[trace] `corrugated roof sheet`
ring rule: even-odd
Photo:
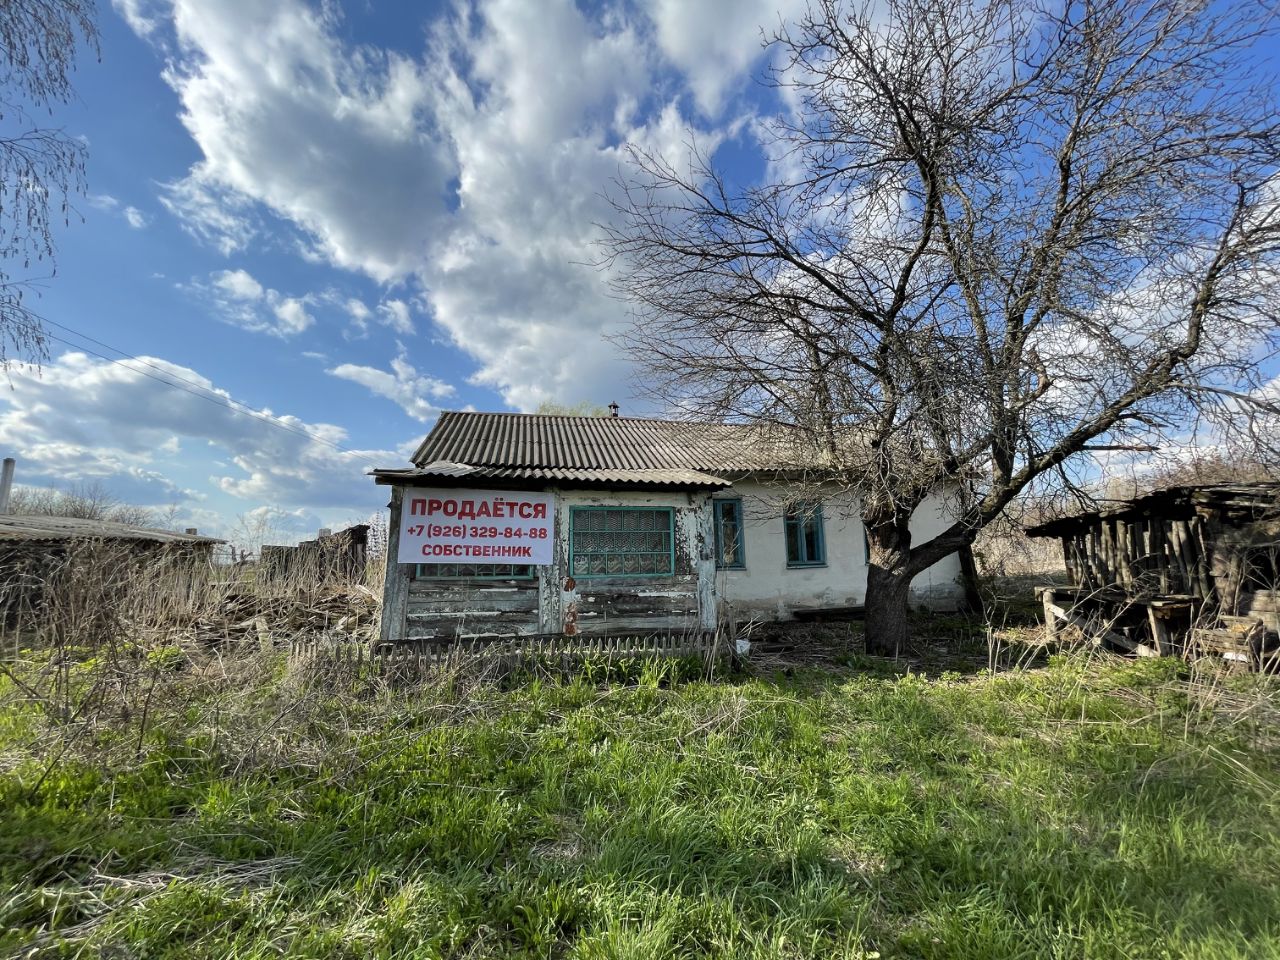
[[[444,412],[412,458],[417,466],[442,463],[475,467],[637,471],[678,470],[713,474],[794,468],[804,465],[795,434],[790,428],[718,423],[701,423],[620,417],[561,416],[496,413]]]
[[[374,470],[373,475],[381,483],[436,482],[442,480],[460,480],[487,481],[496,480],[535,481],[539,480],[596,484],[601,483],[661,487],[725,488],[731,485],[731,481],[699,471],[673,469],[643,470],[518,467],[474,467],[455,463],[441,462],[409,469]]]
[[[212,544],[226,542],[218,539],[101,520],[35,515],[0,515],[0,541],[87,539],[133,540],[160,543]]]

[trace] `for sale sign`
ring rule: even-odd
[[[553,563],[553,494],[537,492],[410,488],[405,491],[401,512],[398,560],[402,563],[491,563],[544,565]]]

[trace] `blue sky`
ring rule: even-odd
[[[366,516],[386,500],[363,471],[402,463],[442,409],[532,409],[541,401],[618,403],[636,412],[625,365],[606,338],[626,317],[593,260],[596,225],[610,215],[601,195],[620,168],[622,143],[635,142],[678,155],[691,132],[742,177],[760,169],[751,125],[772,106],[754,78],[761,65],[760,27],[795,12],[794,0],[673,0],[584,8],[567,0],[318,4],[295,0],[116,0],[100,8],[101,62],[86,57],[75,75],[79,103],[58,110],[57,122],[89,142],[89,195],[77,205],[85,219],[58,233],[58,275],[45,284],[37,308],[52,324],[51,358],[39,373],[16,371],[0,409],[0,429],[26,483],[97,481],[130,502],[178,509],[178,522],[229,533],[240,516],[268,518],[283,539]],[[164,379],[280,419],[287,430],[162,383]]]

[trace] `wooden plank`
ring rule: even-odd
[[[437,613],[443,615],[465,615],[469,613],[486,614],[493,612],[519,612],[537,615],[537,607],[536,596],[527,596],[520,597],[492,597],[476,598],[464,601],[430,601],[420,598],[410,598],[407,604],[407,614],[414,615]]]
[[[386,563],[385,568],[383,601],[381,613],[380,638],[383,643],[388,643],[404,634],[409,576],[409,567],[397,562],[401,512],[403,497],[403,487],[394,486],[391,494]]]
[[[1055,603],[1055,590],[1051,587],[1047,587],[1040,590],[1044,613],[1044,618],[1046,641],[1050,643],[1057,642],[1057,620],[1060,609]]]
[[[1158,615],[1157,609],[1148,605],[1147,610],[1148,620],[1154,644],[1155,651],[1160,655],[1165,655],[1172,652],[1172,646],[1167,625],[1162,617]]]
[[[532,603],[537,603],[538,586],[536,580],[480,581],[428,580],[411,579],[408,591],[410,598],[446,601],[467,601],[477,597],[503,597],[533,595]]]

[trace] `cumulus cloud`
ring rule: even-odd
[[[214,274],[211,278],[215,287],[223,292],[232,299],[253,301],[263,297],[265,292],[262,286],[253,276],[243,269],[221,271]]]
[[[761,55],[765,35],[804,10],[805,0],[657,0],[647,8],[654,25],[659,46],[663,53],[685,76],[699,108],[708,117],[719,115],[729,86],[738,81]]]
[[[123,215],[129,226],[135,229],[143,229],[148,225],[149,221],[145,214],[137,208],[133,206],[126,206],[123,211]]]
[[[223,319],[246,330],[265,333],[283,338],[292,337],[304,332],[314,324],[314,318],[306,307],[318,298],[311,296],[287,296],[276,290],[265,287],[245,269],[218,271],[210,275],[207,281],[194,281],[182,289],[206,300]]]
[[[433,129],[426,114],[430,84],[423,67],[402,55],[369,48],[345,46],[334,34],[336,12],[291,0],[266,4],[252,0],[215,4],[197,0],[176,0],[171,9],[177,55],[164,75],[182,103],[181,119],[205,157],[171,188],[174,212],[186,218],[193,233],[234,244],[241,234],[210,217],[204,200],[233,197],[258,203],[303,229],[318,252],[336,265],[364,272],[382,281],[405,277],[422,262],[449,206],[449,182],[456,172],[443,135]]]
[[[679,106],[691,97],[714,127],[697,131],[704,149],[742,125],[741,116],[719,121],[729,87],[759,61],[759,26],[776,24],[778,5],[791,9],[794,0],[756,0],[745,10],[724,0],[699,4],[660,3],[647,13],[623,3],[588,12],[572,1],[464,0],[424,27],[426,48],[420,58],[353,44],[341,38],[337,7],[286,0],[269,4],[174,0],[163,43],[171,55],[165,76],[181,102],[181,119],[204,157],[161,198],[187,229],[226,253],[242,250],[266,227],[255,211],[266,210],[304,233],[301,254],[411,291],[372,308],[347,304],[353,333],[363,336],[374,319],[405,337],[416,327],[408,304],[415,301],[450,341],[478,361],[472,382],[492,387],[517,407],[530,409],[546,398],[603,400],[626,374],[625,364],[606,337],[626,320],[626,307],[608,294],[607,275],[595,269],[597,225],[613,215],[602,195],[623,167],[623,142],[636,141],[673,156],[686,149],[692,123]]]
[[[18,456],[25,476],[78,480],[101,480],[143,502],[162,503],[199,496],[201,491],[170,479],[174,471],[200,464],[209,471],[206,487],[241,499],[249,505],[272,503],[297,507],[347,509],[377,502],[364,470],[404,459],[395,450],[340,451],[348,436],[340,427],[238,406],[227,392],[196,371],[153,356],[114,364],[71,351],[44,365],[39,373],[15,368],[11,373],[11,389],[0,392],[0,444]],[[180,381],[195,392],[176,389],[157,380]]]
[[[419,373],[409,362],[403,345],[399,345],[399,353],[391,362],[389,371],[367,366],[345,363],[327,370],[330,375],[365,386],[373,394],[393,401],[410,416],[423,421],[433,418],[441,409],[431,401],[454,395],[456,391],[452,385]]]

